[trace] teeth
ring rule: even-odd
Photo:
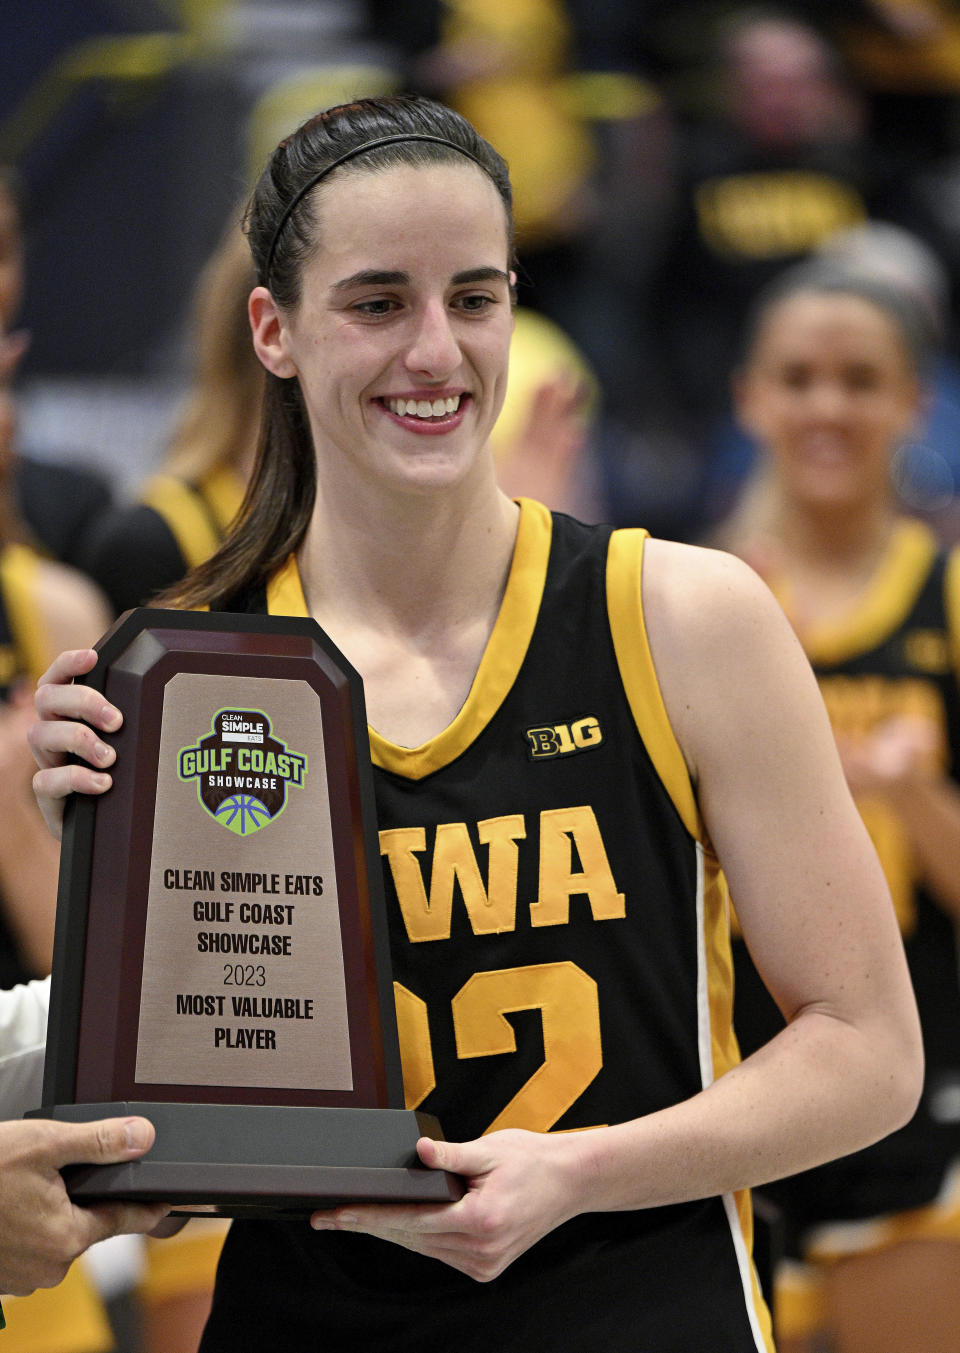
[[[424,399],[419,400],[407,399],[387,399],[385,402],[390,411],[399,416],[416,416],[421,418],[440,417],[454,413],[459,409],[461,396],[452,396],[431,401]]]

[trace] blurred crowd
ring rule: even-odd
[[[262,376],[249,342],[245,308],[252,270],[239,226],[245,191],[276,139],[320,107],[368,94],[418,91],[455,106],[507,157],[517,196],[518,305],[508,400],[494,438],[504,488],[589,520],[644,526],[660,536],[724,544],[807,600],[791,617],[816,666],[818,623],[861,608],[882,551],[845,567],[879,520],[920,520],[931,552],[960,541],[960,4],[952,0],[839,0],[766,6],[710,0],[376,0],[45,0],[42,24],[28,0],[7,0],[0,18],[0,696],[0,973],[4,986],[49,971],[58,858],[34,811],[24,733],[32,684],[59,650],[92,642],[124,608],[144,603],[213,551],[241,502],[254,455]],[[111,1243],[61,1289],[11,1304],[7,1347],[57,1353],[175,1353],[195,1347],[221,1231],[190,1228],[179,1241]],[[799,389],[834,341],[834,322],[871,357],[846,358],[890,397],[875,437],[881,481],[840,482],[827,447],[815,487],[790,481],[776,455],[783,434],[772,384]],[[775,1198],[761,1201],[761,1253],[785,1347],[800,1351],[878,1349],[829,1324],[822,1291],[796,1298],[785,1277],[810,1258]],[[948,737],[933,747],[926,728],[882,720],[867,797],[891,802],[922,763],[953,785],[955,675],[949,664]],[[953,930],[960,903],[930,884],[946,922],[937,941],[956,967]],[[807,309],[793,297],[833,294],[854,299],[848,310]],[[960,1271],[960,1203],[952,1220],[936,1219]],[[849,780],[868,779],[863,752],[846,750]],[[814,270],[781,293],[770,290],[798,264]],[[960,1071],[946,1119],[960,1122]],[[936,876],[920,842],[910,838],[922,872]],[[792,306],[783,334],[770,326]]]

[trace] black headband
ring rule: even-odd
[[[440,136],[424,133],[399,133],[370,140],[345,152],[311,177],[295,195],[285,209],[272,238],[267,256],[264,280],[268,285],[274,256],[280,236],[290,217],[304,196],[320,181],[342,164],[362,154],[384,146],[407,142],[425,142],[446,146],[471,160],[492,177],[487,166],[471,151],[453,141]]]

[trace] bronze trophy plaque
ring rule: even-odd
[[[460,1195],[458,1179],[420,1166],[414,1149],[418,1135],[441,1135],[434,1119],[404,1109],[369,751],[361,679],[313,620],[298,618],[139,609],[125,614],[100,641],[98,665],[86,680],[124,713],[111,789],[100,798],[73,796],[65,814],[42,1116],[75,1121],[140,1112],[158,1129],[155,1145],[143,1160],[115,1166],[74,1167],[66,1177],[75,1201],[122,1197],[167,1201],[179,1212],[289,1216],[338,1200],[449,1200]]]

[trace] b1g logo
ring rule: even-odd
[[[181,781],[196,780],[199,801],[209,814],[229,831],[244,836],[258,831],[277,818],[286,806],[288,786],[301,786],[307,773],[307,757],[289,750],[284,742],[272,735],[270,720],[262,711],[230,708],[218,710],[213,719],[211,733],[191,746],[181,748],[178,754],[178,775]]]
[[[574,754],[599,746],[603,741],[603,735],[598,719],[586,716],[569,724],[563,723],[527,728],[525,733],[531,758],[537,760]]]

